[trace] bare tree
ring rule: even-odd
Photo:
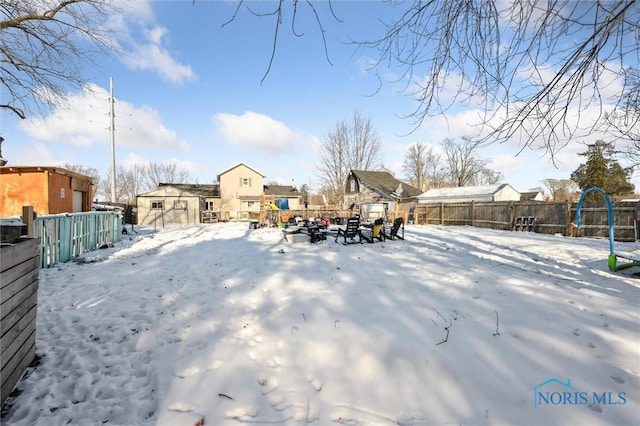
[[[22,119],[37,106],[50,105],[62,98],[63,91],[69,87],[81,87],[84,81],[80,73],[81,64],[91,63],[92,50],[108,50],[112,47],[102,24],[115,9],[111,0],[2,0],[0,7],[0,36],[2,40],[0,50],[0,82],[3,94],[0,108],[9,110]]]
[[[356,110],[351,120],[338,122],[334,131],[328,133],[321,143],[319,151],[319,164],[317,168],[321,185],[329,188],[330,204],[340,205],[344,197],[344,186],[346,178],[350,170],[371,170],[380,165],[381,142],[377,133],[373,128],[370,119],[364,117]]]
[[[454,187],[460,187],[475,184],[477,175],[485,166],[485,162],[477,157],[476,151],[479,147],[478,143],[473,141],[469,138],[464,137],[459,141],[449,138],[445,139],[442,143],[449,181]]]
[[[93,184],[98,185],[100,178],[99,172],[96,168],[92,167],[87,167],[80,165],[68,163],[65,163],[62,167],[70,171],[88,176],[94,180]]]
[[[115,200],[111,199],[111,193],[112,181],[110,172],[107,172],[104,178],[100,179],[98,190],[99,194],[101,195],[110,202],[129,202],[135,200],[135,196],[131,198],[131,189],[126,187],[132,172],[132,167],[126,167],[119,165],[116,172],[116,185],[115,192],[116,198]]]
[[[121,194],[120,200],[126,202],[131,202],[136,200],[137,195],[146,192],[156,189],[156,187],[149,188],[145,183],[144,175],[145,165],[134,164],[126,167],[120,166],[116,175],[117,179],[117,193]]]
[[[614,110],[606,115],[606,130],[617,140],[622,141],[623,148],[616,152],[628,160],[632,166],[636,167],[640,166],[640,69],[634,68],[630,68],[625,83],[626,90],[620,102]]]
[[[482,165],[477,172],[474,177],[473,182],[474,185],[492,185],[500,183],[505,179],[502,173],[489,168],[486,165],[486,161],[481,161]]]
[[[403,169],[410,184],[419,189],[425,191],[430,188],[441,186],[444,180],[444,173],[441,162],[442,158],[440,154],[434,151],[434,147],[420,142],[416,142],[409,147],[404,159],[403,165]]]
[[[261,83],[265,80],[271,69],[275,58],[281,27],[285,21],[286,9],[286,4],[284,0],[280,0],[272,3],[264,2],[261,4],[243,0],[237,0],[237,5],[235,11],[228,21],[223,24],[223,27],[234,21],[244,6],[249,13],[257,17],[270,18],[273,20],[273,37],[271,54],[266,71],[262,78]],[[325,31],[319,12],[313,1],[298,2],[298,0],[294,0],[291,4],[292,9],[290,29],[294,36],[301,37],[305,34],[297,29],[297,21],[299,10],[299,5],[306,6],[308,11],[313,15],[313,20],[317,23],[319,32],[321,36],[327,61],[331,63],[329,57]],[[333,19],[340,21],[336,14],[334,13],[331,0],[325,2]]]
[[[126,166],[121,165],[117,167],[116,196],[117,200],[109,200],[120,202],[133,202],[139,194],[152,191],[158,188],[159,183],[188,183],[191,179],[189,172],[174,164],[156,163],[151,162],[146,164],[137,164]],[[100,188],[100,192],[106,196],[111,195],[111,183],[110,174],[107,174],[106,178],[101,180]]]
[[[427,165],[427,171],[429,179],[429,188],[440,188],[448,186],[448,172],[442,155],[434,150],[432,150],[432,154],[431,158],[428,158]]]
[[[386,19],[384,34],[372,40],[355,40],[355,46],[376,51],[378,59],[371,67],[383,81],[386,70],[390,67],[401,72],[400,78],[394,76],[393,83],[404,81],[406,92],[416,99],[416,109],[409,116],[417,127],[428,117],[446,112],[451,106],[471,102],[484,108],[485,141],[507,141],[522,135],[523,149],[543,140],[544,147],[552,156],[567,143],[583,124],[571,119],[576,110],[580,113],[591,106],[600,107],[600,117],[591,125],[595,128],[603,118],[603,105],[611,101],[619,105],[629,93],[628,88],[610,98],[606,95],[612,74],[624,79],[629,71],[626,64],[639,62],[640,50],[637,35],[640,30],[640,3],[635,0],[590,1],[560,0],[537,1],[515,0],[506,3],[499,0],[469,1],[416,1],[385,2],[389,12],[379,18]],[[285,19],[290,19],[294,35],[297,15],[309,12],[317,23],[324,40],[326,30],[317,7],[327,4],[332,17],[338,22],[339,8],[334,15],[333,3],[309,0],[305,2],[277,2],[270,13],[253,13],[274,20],[275,30],[270,67],[276,50],[279,29]],[[640,116],[636,110],[631,121],[637,124]],[[310,5],[310,9],[298,8],[299,3]],[[239,1],[234,20],[244,1]]]
[[[553,200],[559,202],[565,202],[563,201],[573,202],[577,201],[580,191],[580,189],[577,183],[570,179],[555,179],[549,178],[542,181],[541,182],[548,191]]]
[[[150,162],[142,167],[141,172],[141,176],[142,182],[139,188],[144,192],[150,191],[157,188],[160,183],[185,183],[189,182],[191,178],[189,172],[172,163],[154,163]]]

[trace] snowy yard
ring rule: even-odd
[[[229,223],[166,229],[155,233],[143,227],[113,248],[86,254],[85,263],[71,263],[41,271],[37,327],[37,351],[41,362],[18,386],[20,392],[1,421],[8,425],[116,424],[121,425],[192,425],[203,416],[207,425],[268,424],[342,424],[353,425],[438,424],[539,424],[640,425],[640,278],[632,275],[638,268],[613,274],[607,270],[608,241],[488,230],[466,227],[407,226],[405,241],[343,246],[331,240],[318,244],[284,242],[281,229],[248,230],[246,224]],[[616,246],[640,255],[632,242]]]

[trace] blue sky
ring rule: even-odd
[[[326,59],[320,32],[307,8],[300,11],[297,30],[305,35],[296,38],[286,23],[281,28],[276,54],[270,72],[261,83],[268,66],[273,40],[274,19],[253,17],[243,9],[234,22],[222,26],[233,15],[236,1],[139,1],[127,4],[125,14],[111,19],[124,54],[96,57],[94,66],[86,66],[86,90],[70,92],[67,105],[40,117],[20,120],[2,111],[3,157],[12,165],[59,165],[70,163],[97,168],[104,177],[110,168],[109,103],[109,77],[114,78],[116,161],[119,165],[149,162],[174,162],[188,170],[196,183],[211,183],[219,173],[241,161],[266,174],[265,182],[307,184],[313,189],[319,188],[316,170],[317,145],[341,120],[350,119],[355,109],[370,119],[383,143],[383,165],[403,178],[402,163],[407,147],[416,141],[437,145],[445,138],[476,134],[472,124],[477,112],[470,107],[453,107],[445,116],[428,119],[414,131],[411,121],[399,117],[413,111],[417,104],[401,91],[401,84],[384,84],[378,92],[378,79],[367,67],[375,58],[375,51],[357,51],[348,38],[366,39],[381,35],[382,3],[367,1],[336,1],[332,7],[342,22],[332,20],[325,2],[316,3],[325,26],[330,64]],[[585,134],[558,153],[555,167],[542,151],[520,150],[520,140],[487,146],[480,152],[492,168],[503,173],[506,181],[521,191],[538,186],[544,178],[567,178],[583,159],[576,154],[586,149],[582,143],[592,143],[602,135]],[[252,6],[267,12],[274,5],[251,2]],[[379,69],[393,79],[394,69]],[[640,175],[636,174],[632,182],[640,189]]]

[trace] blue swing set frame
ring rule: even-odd
[[[581,208],[586,195],[593,190],[603,195],[607,206],[608,214],[608,221],[610,253],[608,257],[608,266],[611,271],[618,271],[636,266],[640,266],[640,259],[635,259],[627,256],[623,256],[615,253],[614,248],[614,218],[612,205],[610,200],[605,191],[598,187],[593,186],[586,189],[582,194],[579,200],[576,211],[576,220],[577,228],[581,229]],[[625,263],[618,264],[617,258],[625,259]]]

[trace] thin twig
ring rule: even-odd
[[[452,322],[453,321],[449,320],[449,325],[445,327],[444,327],[446,331],[446,335],[444,339],[436,344],[437,345],[439,345],[448,341],[449,334],[449,330],[452,324]]]
[[[307,321],[306,317],[304,313],[302,313],[303,318],[306,323]]]
[[[494,311],[496,315],[496,332],[492,335],[494,336],[498,336],[500,335],[499,330],[499,318],[498,314],[496,310],[494,310]]]

